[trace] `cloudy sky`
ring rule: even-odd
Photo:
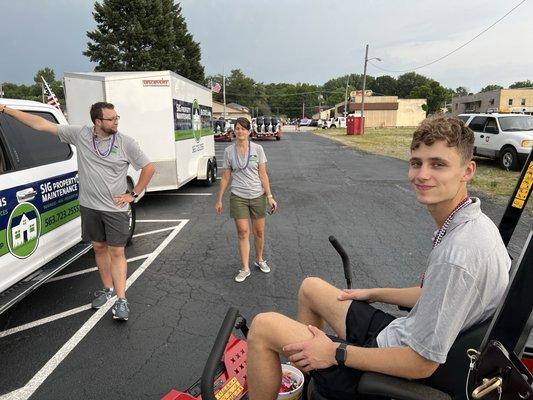
[[[370,57],[380,57],[382,61],[372,61],[367,73],[376,76],[386,74],[397,76],[399,72],[387,72],[382,70],[403,71],[412,69],[432,61],[459,47],[499,19],[522,0],[495,1],[477,0],[450,0],[446,1],[422,0],[184,0],[180,2],[190,31],[201,45],[202,60],[207,76],[236,68],[260,82],[305,82],[321,84],[331,78],[348,73],[362,73],[365,43],[370,45]],[[96,28],[92,15],[93,0],[0,0],[0,82],[31,83],[36,70],[50,65],[61,78],[64,72],[89,71],[94,67],[82,53],[86,48],[86,31]],[[487,32],[462,49],[441,61],[415,71],[439,81],[447,87],[467,86],[473,92],[492,82],[506,87],[517,80],[533,79],[533,0],[528,0]]]

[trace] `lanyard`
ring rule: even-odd
[[[96,153],[99,157],[104,158],[108,157],[112,150],[116,140],[116,134],[113,134],[110,143],[109,147],[106,151],[102,153],[98,147],[96,143],[96,135],[93,131],[92,139],[93,147]]]

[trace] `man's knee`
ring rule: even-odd
[[[106,243],[104,242],[95,242],[93,241],[92,243],[93,249],[95,253],[105,253],[108,249],[108,247]]]
[[[108,248],[109,250],[110,256],[113,258],[120,258],[125,257],[124,248],[122,247],[109,246]]]
[[[322,279],[317,277],[307,277],[301,283],[298,295],[299,302],[309,302],[312,298],[320,293],[320,288],[326,282]]]
[[[249,332],[247,337],[248,345],[266,344],[269,338],[273,340],[273,327],[279,323],[281,315],[277,313],[273,312],[264,312],[256,315],[252,321]]]
[[[237,231],[238,237],[239,239],[243,240],[248,238],[249,236],[249,230],[247,229],[240,229]]]

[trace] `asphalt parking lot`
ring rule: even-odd
[[[56,277],[0,317],[0,399],[56,399],[77,398],[128,399],[159,399],[171,388],[186,389],[199,377],[218,328],[228,308],[235,305],[250,320],[257,312],[274,310],[295,316],[297,290],[301,280],[308,275],[320,276],[339,286],[344,284],[340,259],[326,239],[332,234],[344,245],[354,264],[354,285],[363,287],[415,285],[424,269],[434,227],[432,219],[415,200],[406,179],[407,162],[358,152],[332,141],[304,132],[286,134],[282,140],[261,142],[265,149],[273,192],[279,204],[279,212],[267,220],[266,256],[273,269],[269,275],[256,270],[244,283],[237,283],[232,280],[239,267],[234,224],[229,215],[227,195],[222,216],[216,216],[213,208],[218,185],[207,187],[192,183],[178,191],[146,195],[138,207],[136,236],[126,253],[129,263],[127,295],[131,310],[129,322],[115,322],[106,308],[94,312],[89,305],[93,291],[100,287],[92,251],[85,255]],[[524,216],[510,245],[510,251],[516,258],[533,222],[531,216]],[[482,197],[482,208],[497,224],[505,207]],[[220,169],[225,143],[216,143],[216,153]]]

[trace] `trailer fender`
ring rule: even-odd
[[[198,180],[206,180],[207,178],[207,169],[208,165],[212,165],[216,162],[216,158],[212,156],[204,156],[200,158],[198,162],[197,177]]]

